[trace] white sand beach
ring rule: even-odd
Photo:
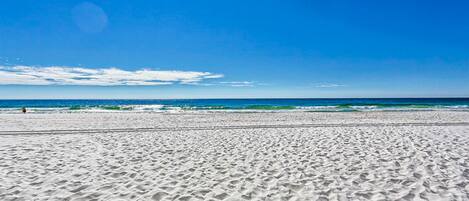
[[[410,111],[404,112],[306,112],[242,113],[231,112],[183,113],[176,114],[123,112],[119,113],[60,113],[38,114],[0,114],[0,200],[469,200],[469,112],[455,111]]]

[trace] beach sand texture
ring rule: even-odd
[[[332,200],[469,200],[469,112],[428,111],[424,112],[369,112],[325,113],[317,112],[229,113],[225,112],[169,114],[149,113],[82,113],[60,114],[0,114],[0,200]]]

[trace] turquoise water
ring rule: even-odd
[[[211,110],[232,111],[287,111],[291,110],[308,111],[334,111],[338,112],[361,111],[427,110],[469,110],[469,98],[395,98],[379,99],[361,98],[359,99],[184,99],[164,100],[158,99],[126,100],[120,99],[98,100],[0,100],[0,112],[18,112],[22,107],[26,107],[29,111],[38,112],[87,112],[110,111],[118,111],[122,112],[129,111],[157,112],[180,111],[207,111]]]

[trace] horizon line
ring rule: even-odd
[[[0,98],[0,101],[21,100],[235,100],[258,99],[263,99],[267,100],[272,99],[282,99],[286,100],[291,99],[469,99],[469,96],[463,97],[456,96],[454,97],[447,96],[449,97],[335,97],[337,98],[330,97],[316,98],[294,97],[296,98],[288,97],[278,97],[274,98],[270,97],[271,98],[261,97],[237,98],[36,98],[38,99],[30,98]]]

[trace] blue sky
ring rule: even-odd
[[[326,1],[203,1],[46,1],[5,0],[0,4],[0,98],[201,98],[306,97],[310,98],[337,97],[469,97],[469,3],[465,1]]]

